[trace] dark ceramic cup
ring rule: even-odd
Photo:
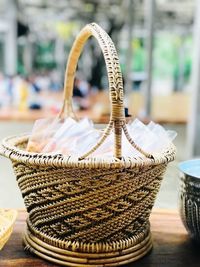
[[[190,160],[183,162],[179,164],[180,174],[180,180],[181,184],[180,191],[180,206],[179,204],[181,218],[185,227],[192,238],[197,241],[200,241],[200,159],[196,159],[194,160]]]

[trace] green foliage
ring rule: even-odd
[[[46,42],[41,42],[36,45],[36,55],[34,63],[34,67],[37,69],[48,69],[48,70],[52,69],[56,67],[56,62],[55,64],[54,56],[55,42],[51,41],[44,41]]]

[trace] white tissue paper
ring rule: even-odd
[[[46,119],[39,119],[35,121],[32,131],[31,135],[29,138],[27,146],[27,150],[30,152],[41,152],[42,150],[51,139],[61,126],[62,123],[60,119],[56,118],[50,118]]]
[[[82,156],[97,144],[104,131],[95,129],[93,124],[87,117],[77,122],[73,118],[68,118],[62,121],[58,119],[54,120],[48,120],[48,119],[36,121],[29,141],[28,148],[29,151],[33,151],[35,146],[35,152],[51,153],[52,152],[61,153],[65,155]],[[136,119],[128,124],[127,127],[129,134],[136,144],[148,153],[158,153],[165,149],[175,138],[177,134],[175,131],[165,130],[161,125],[151,122],[147,125]],[[108,157],[113,156],[114,140],[113,130],[101,146],[91,154],[91,156],[100,157]],[[122,154],[126,157],[131,157],[142,156],[128,141],[124,133],[122,135]]]

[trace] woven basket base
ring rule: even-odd
[[[57,264],[65,266],[73,266],[79,267],[77,266],[87,267],[120,266],[130,263],[139,259],[145,255],[151,250],[152,246],[151,233],[150,235],[150,231],[143,241],[127,249],[115,252],[111,252],[102,254],[95,253],[91,255],[91,253],[81,253],[69,251],[52,246],[48,244],[34,236],[28,231],[24,236],[23,243],[24,241],[25,249],[44,259]]]

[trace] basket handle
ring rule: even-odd
[[[75,40],[69,55],[65,73],[64,92],[64,100],[62,108],[59,117],[64,119],[66,116],[71,116],[75,117],[72,107],[72,100],[74,80],[76,70],[77,66],[78,60],[83,49],[84,45],[90,36],[92,36],[96,38],[100,46],[105,60],[108,76],[110,97],[111,107],[111,113],[109,123],[102,136],[95,146],[89,151],[79,158],[82,159],[86,157],[96,150],[105,140],[110,133],[113,127],[114,129],[114,157],[121,159],[122,155],[122,146],[121,142],[122,136],[122,128],[129,142],[138,150],[147,157],[151,157],[151,155],[145,152],[136,145],[128,133],[126,126],[126,122],[124,113],[123,98],[123,87],[122,76],[117,53],[114,45],[111,39],[108,35],[100,26],[95,23],[92,23],[85,26],[81,31]]]

